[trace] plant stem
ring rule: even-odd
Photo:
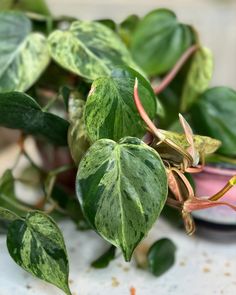
[[[171,83],[178,73],[179,71],[186,62],[191,56],[194,53],[199,49],[199,45],[197,45],[195,44],[187,49],[185,52],[180,58],[172,69],[164,78],[160,84],[153,89],[155,94],[159,94],[160,93]]]

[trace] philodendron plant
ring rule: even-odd
[[[7,235],[7,247],[12,258],[24,269],[37,277],[57,286],[67,294],[71,294],[68,284],[69,267],[66,249],[62,234],[52,218],[67,217],[72,219],[80,229],[91,228],[112,245],[106,254],[91,264],[95,267],[105,267],[115,256],[115,248],[121,249],[125,260],[129,262],[135,249],[157,220],[164,207],[171,206],[181,213],[187,233],[192,234],[195,229],[191,211],[225,204],[235,210],[233,205],[219,200],[236,182],[236,177],[232,178],[221,191],[213,196],[195,196],[189,174],[201,171],[206,161],[224,159],[233,163],[236,155],[236,135],[234,127],[236,118],[236,92],[226,87],[208,89],[213,69],[212,52],[203,46],[195,29],[188,25],[180,23],[173,12],[167,9],[156,9],[142,18],[132,15],[119,24],[109,20],[85,21],[67,17],[53,17],[43,1],[34,1],[36,8],[31,1],[21,1],[22,6],[12,1],[3,1],[0,14],[0,126],[21,131],[18,143],[20,152],[12,169],[5,172],[0,181],[0,218],[5,220]],[[173,265],[175,246],[169,239],[158,240],[150,249],[145,264],[157,277]],[[67,163],[48,168],[46,164],[39,166],[32,160],[24,145],[25,140],[29,135],[34,137],[41,153],[52,159],[59,150],[69,154]],[[34,205],[20,201],[16,196],[14,186],[19,181],[30,182],[44,193]],[[30,167],[17,179],[14,171],[20,157],[27,157]],[[67,188],[64,184],[64,177],[73,177],[74,169],[78,170],[74,187]],[[186,119],[193,125],[193,130],[205,135],[194,135]]]

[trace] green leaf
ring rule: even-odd
[[[49,62],[49,55],[46,40],[44,36],[38,33],[32,33],[31,23],[29,19],[20,13],[14,12],[1,12],[0,15],[0,92],[6,92],[15,90],[20,91],[24,91],[32,86],[46,68]]]
[[[18,219],[13,221],[10,225],[7,237],[7,244],[8,250],[11,256],[16,263],[28,272],[37,277],[56,286],[61,289],[67,294],[70,295],[71,293],[69,289],[68,282],[69,269],[66,249],[63,237],[59,229],[53,220],[45,214],[36,211],[34,212],[28,213],[25,219]]]
[[[156,114],[156,97],[149,83],[137,72],[129,68],[119,68],[112,71],[111,75],[108,77],[103,77],[98,79],[93,82],[92,87],[85,106],[85,124],[88,135],[92,142],[98,140],[96,139],[107,138],[117,140],[123,137],[128,136],[142,137],[145,133],[146,128],[136,109],[133,96],[133,91],[136,77],[138,78],[139,84],[139,92],[145,109],[152,120]]]
[[[23,11],[32,12],[43,15],[50,16],[51,14],[49,9],[47,5],[45,0],[33,0],[35,1],[29,0],[21,0],[19,1],[14,1],[16,2],[13,7],[14,9],[18,9]]]
[[[19,218],[15,213],[5,208],[1,207],[0,208],[0,219],[3,219],[9,221],[13,221]]]
[[[191,63],[189,71],[187,75],[185,85],[184,83],[183,91],[181,99],[181,112],[185,112],[193,104],[200,94],[201,94],[208,88],[213,72],[213,56],[211,51],[207,48],[201,47],[194,55]]]
[[[221,141],[222,145],[218,151],[220,153],[227,156],[236,156],[236,128],[235,130],[236,122],[236,91],[230,88],[226,87],[216,87],[208,90],[200,96],[198,100],[193,106],[190,111],[191,116],[193,125],[195,131],[201,134],[213,137]]]
[[[139,23],[133,35],[131,42],[131,51],[135,61],[144,69],[147,74],[154,75],[162,74],[171,69],[180,57],[193,42],[194,36],[190,27],[180,23],[178,21],[175,14],[171,11],[166,9],[157,9],[146,15]]]
[[[111,246],[103,255],[91,263],[91,266],[95,268],[102,269],[100,268],[105,268],[109,265],[110,261],[112,261],[115,257],[116,248],[113,246]]]
[[[45,138],[55,145],[67,145],[67,135],[69,124],[67,121],[53,114],[46,112],[44,112],[34,99],[27,95],[23,93],[17,92],[12,92],[8,93],[0,93],[0,126],[2,126],[13,129],[19,129],[23,131],[28,134],[31,134],[37,136],[41,136]]]
[[[158,217],[165,203],[167,195],[167,178],[164,165],[161,159],[156,151],[145,144],[139,139],[131,137],[122,138],[118,143],[108,139],[103,139],[99,140],[92,145],[80,163],[76,183],[76,192],[85,216],[93,227],[102,237],[115,246],[121,248],[126,261],[130,260],[134,249],[148,232]]]
[[[10,9],[12,5],[14,0],[1,0],[0,5],[0,10],[5,10]]]
[[[85,153],[89,147],[90,145],[85,128],[85,126],[83,116],[84,106],[85,102],[72,96],[69,101],[69,118],[71,123],[69,128],[68,131],[68,144],[70,149],[71,155],[76,164],[78,165],[82,157]]]
[[[73,23],[68,31],[60,31],[58,30],[52,33],[49,37],[49,44],[52,57],[63,67],[72,72],[90,80],[93,80],[102,76],[107,76],[115,66],[126,64],[135,68],[138,68],[131,58],[130,54],[125,46],[116,34],[116,33],[107,27],[97,22],[77,21]]]
[[[120,36],[123,41],[127,46],[129,48],[131,44],[131,41],[133,33],[134,33],[137,26],[140,20],[140,18],[136,15],[130,15],[124,20],[120,23],[118,30]]]
[[[163,238],[154,243],[150,249],[149,248],[148,257],[148,267],[152,274],[156,276],[160,276],[170,269],[173,265],[175,261],[175,255],[176,247],[174,243],[170,240],[166,238]]]
[[[21,216],[25,214],[27,210],[19,199],[16,198],[15,191],[14,179],[11,170],[6,170],[0,180],[0,206],[13,212]]]

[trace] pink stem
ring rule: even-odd
[[[195,44],[186,50],[184,54],[182,55],[173,68],[166,76],[158,86],[157,86],[153,89],[156,95],[160,93],[170,84],[177,74],[182,67],[185,63],[190,57],[191,55],[199,49],[199,45],[197,45]]]

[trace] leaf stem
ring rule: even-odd
[[[186,62],[192,55],[194,53],[199,49],[199,45],[195,44],[187,49],[180,58],[172,69],[164,78],[160,84],[153,89],[156,95],[162,92],[172,81],[175,78],[179,71]]]

